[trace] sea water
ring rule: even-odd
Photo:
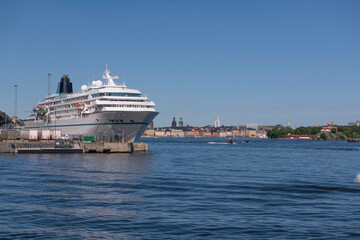
[[[0,155],[0,239],[28,238],[43,239],[271,239],[360,239],[360,185],[353,180],[360,171],[360,143],[327,141],[250,140],[247,144],[236,138],[236,144],[209,144],[209,142],[224,142],[224,139],[141,139],[149,145],[149,151],[145,153],[122,154]]]

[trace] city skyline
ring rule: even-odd
[[[14,84],[18,85],[18,116],[25,119],[29,112],[48,91],[48,73],[54,73],[51,77],[51,91],[54,92],[62,74],[68,74],[74,85],[74,91],[79,92],[81,85],[86,84],[103,71],[106,63],[120,77],[119,82],[126,82],[129,88],[138,89],[157,104],[156,109],[161,113],[154,120],[156,126],[167,126],[174,115],[184,116],[184,125],[213,125],[215,116],[219,115],[223,125],[236,125],[244,123],[257,123],[263,125],[287,124],[289,114],[292,126],[323,124],[333,121],[337,124],[346,124],[360,119],[360,99],[357,90],[360,86],[359,48],[360,32],[358,26],[360,5],[359,1],[273,1],[269,2],[257,1],[186,1],[178,2],[156,1],[149,2],[109,1],[105,4],[100,1],[13,1],[1,3],[0,74],[1,87],[0,92],[1,97],[0,110],[12,116],[14,111]]]

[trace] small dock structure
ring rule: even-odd
[[[0,153],[31,153],[41,154],[43,153],[50,154],[81,153],[131,153],[140,151],[145,152],[148,150],[148,145],[144,143],[134,143],[128,142],[124,143],[120,142],[85,142],[75,141],[65,140],[67,141],[59,140],[34,141],[24,140],[0,140]]]
[[[10,129],[6,130],[0,130],[0,153],[37,153],[35,154],[44,153],[86,153],[129,153],[148,150],[148,145],[144,143],[121,142],[99,141],[95,141],[94,137],[88,136],[82,138],[80,137],[72,139],[63,139],[59,130],[54,131],[52,130],[25,130]]]

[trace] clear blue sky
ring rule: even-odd
[[[250,123],[269,124],[286,123],[289,114],[292,126],[323,124],[332,120],[341,125],[360,118],[360,1],[264,1],[84,1],[0,1],[0,109],[13,116],[13,84],[18,82],[18,115],[24,119],[28,113],[47,92],[47,72],[54,73],[52,81],[53,91],[62,74],[67,73],[73,82],[75,91],[79,91],[82,84],[87,83],[89,73],[98,72],[106,64],[126,82],[129,88],[139,89],[155,102],[160,115],[155,119],[155,126],[169,126],[173,116],[178,119],[181,112],[186,125],[211,125],[218,114],[223,124],[234,125]]]

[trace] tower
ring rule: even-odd
[[[285,128],[291,128],[290,123],[290,118],[288,114],[288,116],[287,127]]]
[[[176,124],[177,126],[176,122],[175,117],[173,117],[172,126],[174,128],[176,128]]]
[[[220,127],[221,127],[221,124],[219,116],[217,116],[214,122],[214,126],[215,128]]]
[[[181,115],[179,122],[179,127],[183,127],[183,120]]]
[[[16,83],[14,86],[15,93],[14,96],[14,116],[17,117],[17,89],[18,85]]]

